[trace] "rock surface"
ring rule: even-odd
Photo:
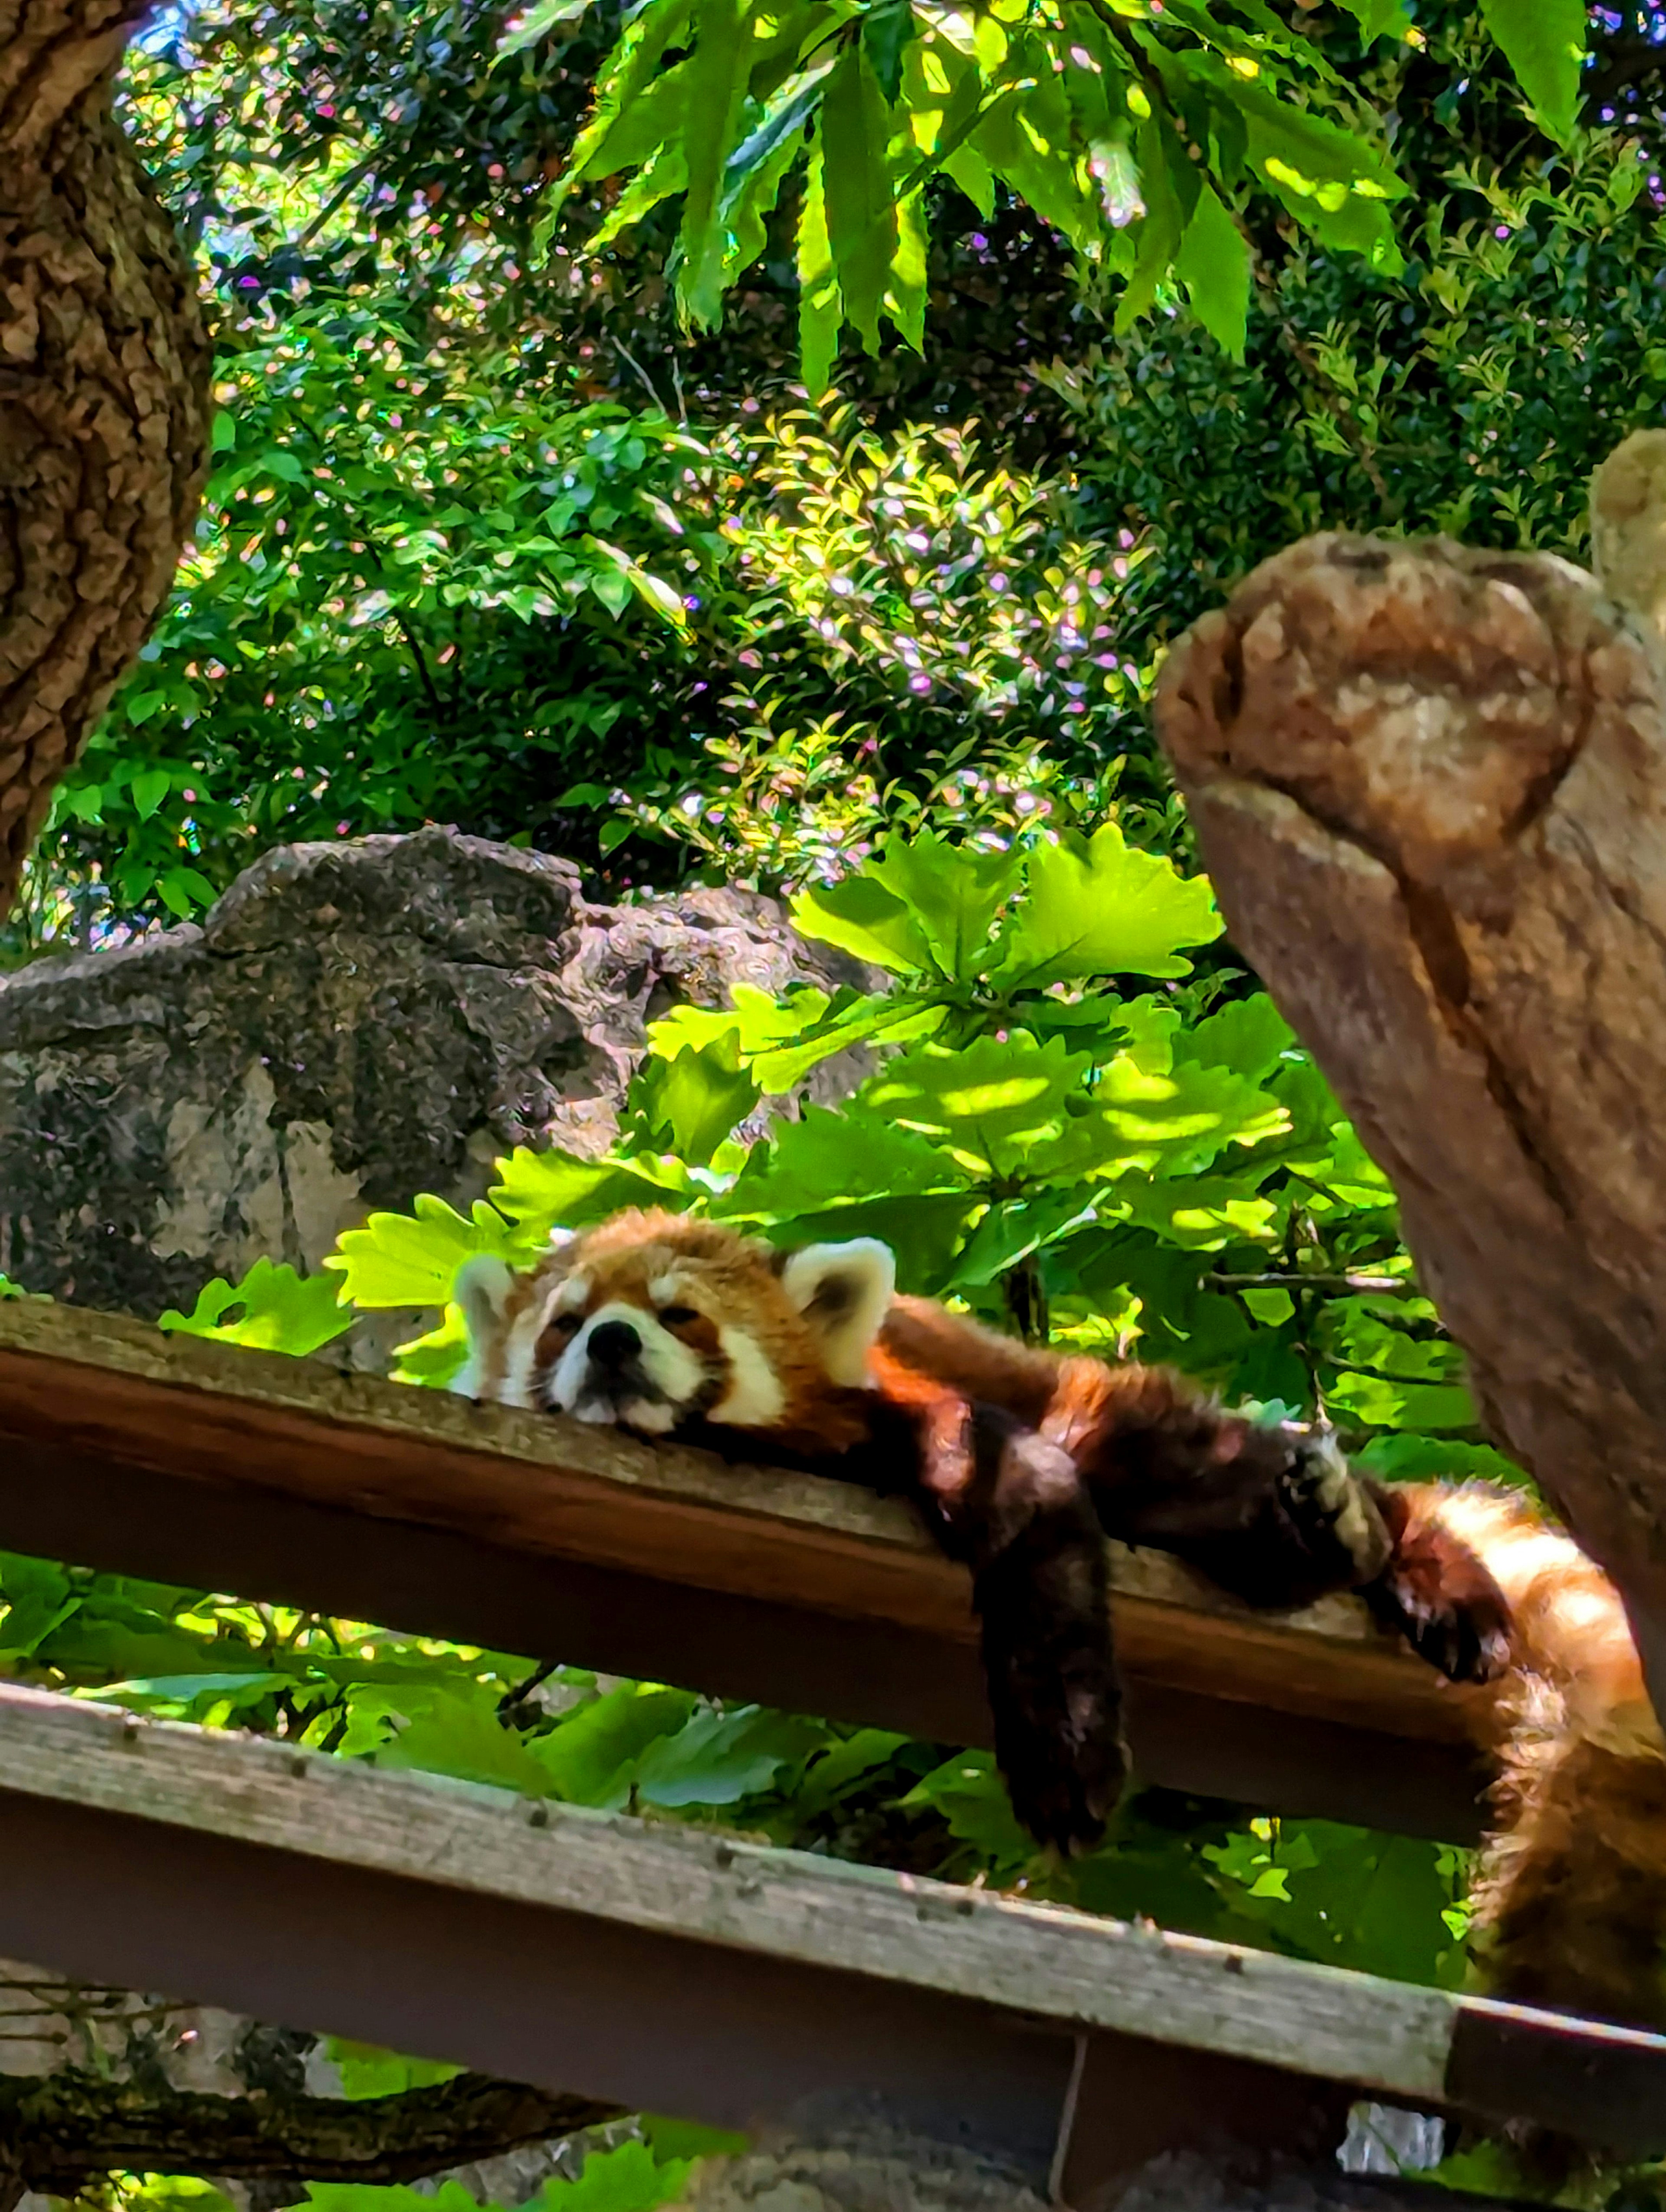
[[[39,964],[0,981],[0,1273],[32,1291],[151,1317],[265,1256],[307,1269],[365,1214],[432,1190],[463,1209],[488,1188],[493,1158],[519,1144],[604,1151],[648,1024],[680,1001],[720,1006],[738,982],[775,993],[796,979],[827,985],[862,979],[853,963],[798,939],[773,902],[749,893],[699,888],[611,909],[586,903],[570,863],[431,827],[415,835],[274,849],[238,879],[205,919],[124,946]]]

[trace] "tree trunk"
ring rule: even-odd
[[[468,2074],[434,2087],[368,2100],[319,2098],[299,2093],[229,2097],[115,2083],[84,2073],[67,2072],[0,2085],[0,2177],[9,2176],[12,2187],[68,2198],[95,2185],[113,2169],[269,2180],[295,2185],[312,2181],[410,2182],[463,2162],[605,2123],[620,2116],[617,2107]]]
[[[1396,1191],[1421,1279],[1468,1356],[1482,1414],[1624,1590],[1658,1706],[1666,1707],[1666,726],[1657,638],[1583,573],[1553,557],[1327,535],[1268,561],[1174,649],[1160,686],[1158,717],[1233,936],[1320,1063]],[[1598,544],[1610,592],[1653,615],[1663,532],[1653,490],[1666,433],[1622,447],[1598,477]]]
[[[196,509],[206,463],[210,361],[191,264],[112,118],[110,83],[127,38],[146,11],[149,0],[0,0],[0,912],[9,907],[54,785],[75,757],[160,610]]]

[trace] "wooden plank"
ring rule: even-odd
[[[966,2103],[945,2054],[981,2085],[1014,2068],[1024,2088],[1013,2124],[1032,2129],[1060,2087],[1062,2053],[1104,2034],[1310,2077],[1426,2106],[1451,2106],[1532,2119],[1546,2113],[1616,2148],[1666,2148],[1666,2041],[891,1873],[759,1846],[695,1828],[520,1802],[503,1793],[129,1716],[107,1707],[0,1688],[0,1834],[21,1881],[0,1891],[0,1939],[52,1967],[117,1978],[143,1962],[149,1986],[268,2013],[304,2027],[386,2033],[382,1992],[392,1975],[405,2047],[504,2067],[507,2035],[520,2033],[523,2075],[595,2095],[621,2095],[701,2117],[732,2117],[756,2083],[785,2065],[780,2094],[808,2083],[882,2089],[913,2077],[909,2038],[917,2038],[928,2093]],[[367,1948],[326,1913],[324,1942],[297,1901],[313,1891],[345,1899],[366,1928],[388,1914],[408,1956]],[[489,2001],[426,1982],[424,1960],[480,1960],[489,1951]],[[721,2063],[690,2066],[689,2006]],[[643,1991],[657,1991],[669,2010],[644,2033]],[[528,2022],[547,2014],[556,2041],[527,2040]],[[605,2026],[630,1999],[638,2031]]]
[[[129,1319],[21,1300],[0,1305],[0,1543],[100,1567],[182,1580],[542,1653],[551,1642],[561,1658],[763,1699],[959,1741],[986,1739],[964,1572],[938,1556],[905,1506],[844,1483],[745,1466],[568,1421],[481,1407],[308,1363],[168,1336]],[[1459,1698],[1342,1598],[1277,1620],[1252,1614],[1158,1555],[1112,1548],[1116,1622],[1141,1771],[1178,1787],[1461,1838],[1474,1832],[1476,1784]]]

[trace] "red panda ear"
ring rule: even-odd
[[[501,1255],[480,1252],[469,1257],[459,1268],[453,1279],[450,1299],[460,1308],[471,1343],[477,1349],[491,1338],[503,1322],[511,1290],[520,1278],[516,1270]],[[562,1229],[552,1231],[539,1257],[539,1262],[574,1242],[575,1232]]]
[[[460,1308],[471,1343],[477,1346],[489,1338],[502,1320],[508,1295],[517,1278],[508,1262],[499,1255],[478,1252],[463,1263],[453,1279],[450,1299]]]
[[[890,1248],[875,1239],[860,1239],[843,1243],[809,1245],[787,1256],[781,1270],[783,1289],[815,1334],[825,1371],[834,1382],[858,1388],[865,1379],[866,1357],[889,1310],[895,1289],[895,1261]]]

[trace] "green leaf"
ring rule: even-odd
[[[819,140],[811,155],[802,195],[796,246],[797,272],[800,289],[799,338],[801,374],[812,401],[820,402],[830,389],[844,314],[829,237],[824,161]]]
[[[949,981],[969,981],[984,971],[996,917],[1016,892],[1023,878],[1023,860],[1016,851],[986,852],[967,845],[952,845],[929,830],[908,839],[893,833],[855,881],[872,880],[881,884],[908,911],[938,972]]]
[[[895,106],[901,94],[905,48],[918,33],[911,0],[877,0],[861,20],[861,40],[884,99]]]
[[[893,972],[936,972],[932,938],[904,900],[871,871],[866,870],[830,884],[815,886],[795,896],[791,908],[793,924],[804,935],[826,942]]]
[[[927,1775],[900,1802],[904,1809],[932,1810],[945,1820],[955,1838],[973,1846],[996,1873],[1014,1872],[1037,1856],[1037,1847],[1016,1820],[1006,1788],[989,1753],[967,1751],[955,1755]]]
[[[964,1050],[951,1051],[928,1045],[897,1058],[862,1087],[862,1105],[940,1142],[956,1164],[974,1175],[1010,1178],[1040,1170],[1039,1150],[1060,1140],[1089,1064],[1085,1055],[1070,1054],[1061,1037],[1041,1043],[1026,1031],[1013,1030],[1004,1038],[982,1036]]]
[[[1369,45],[1378,38],[1391,33],[1402,37],[1412,26],[1406,0],[1339,0],[1359,21],[1362,45]]]
[[[1254,1081],[1262,1081],[1276,1068],[1283,1054],[1295,1045],[1294,1035],[1268,995],[1258,992],[1250,997],[1232,1001],[1189,1030],[1178,1043],[1181,1055],[1202,1065],[1224,1066]]]
[[[454,2077],[464,2069],[457,2066],[439,2062],[403,2057],[374,2045],[332,2037],[325,2039],[325,2056],[338,2070],[344,2096],[355,2100],[402,2094],[411,2089],[434,2086]]]
[[[499,46],[499,53],[505,57],[520,52],[535,44],[557,27],[578,20],[589,8],[592,0],[538,0],[517,19],[511,19]]]
[[[141,819],[148,819],[156,812],[171,787],[172,777],[167,769],[159,768],[141,771],[134,775],[130,787],[135,809]]]
[[[648,1746],[637,1762],[635,1786],[640,1801],[669,1809],[695,1805],[730,1805],[770,1788],[785,1765],[802,1760],[825,1741],[825,1730],[816,1723],[748,1706],[725,1713],[708,1710],[695,1713],[674,1735],[662,1736]]]
[[[362,1721],[382,1720],[391,1729],[374,1747],[377,1765],[401,1771],[423,1770],[537,1796],[550,1795],[553,1785],[545,1767],[533,1756],[524,1738],[503,1725],[497,1717],[497,1695],[489,1687],[462,1679],[454,1684],[429,1689],[417,1686],[357,1690],[350,1694],[352,1708]]]
[[[897,245],[897,216],[888,159],[891,125],[888,108],[863,42],[848,43],[828,78],[822,106],[822,139],[828,238],[847,319],[854,325],[870,355],[879,351],[879,319]]]
[[[1107,823],[1087,844],[1072,835],[1037,846],[1029,857],[1026,896],[1001,928],[991,973],[1000,983],[1033,986],[1130,974],[1180,977],[1191,970],[1178,948],[1211,943],[1224,928],[1206,878],[1183,878],[1168,860],[1128,847],[1119,827]]]
[[[202,1288],[190,1316],[172,1309],[162,1313],[158,1325],[164,1330],[304,1358],[346,1333],[352,1324],[353,1314],[339,1302],[340,1284],[332,1274],[301,1278],[292,1267],[260,1258],[236,1285],[217,1277]]]
[[[733,1033],[703,1048],[685,1049],[669,1058],[650,1056],[643,1064],[631,1088],[631,1103],[658,1148],[672,1150],[685,1163],[703,1164],[757,1105],[761,1090],[751,1073],[739,1066],[739,1036]]]
[[[1480,1425],[1479,1414],[1468,1391],[1461,1386],[1402,1382],[1381,1376],[1350,1372],[1341,1375],[1326,1392],[1329,1402],[1352,1419],[1368,1426],[1429,1431],[1477,1428]]]
[[[719,2136],[714,2130],[704,2130],[688,2150],[673,2150],[676,2136],[667,2129],[664,2143],[627,2141],[610,2151],[587,2151],[580,2174],[571,2180],[552,2176],[532,2203],[541,2212],[656,2212],[659,2206],[677,2203],[684,2197],[693,2156],[711,2154],[715,2148],[733,2148],[736,2138]]]
[[[555,1793],[565,1801],[606,1810],[617,1810],[629,1802],[641,1757],[656,1741],[678,1732],[695,1711],[696,1701],[690,1693],[650,1686],[630,1685],[617,1689],[577,1709],[550,1734],[535,1740],[529,1747]]]
[[[449,1299],[452,1284],[463,1261],[478,1252],[495,1253],[514,1260],[531,1257],[526,1241],[485,1201],[477,1201],[466,1220],[439,1197],[425,1194],[416,1198],[411,1215],[374,1212],[362,1228],[345,1232],[323,1264],[342,1275],[344,1295],[362,1309],[444,1305]]]
[[[1351,1464],[1361,1471],[1388,1480],[1460,1480],[1474,1476],[1517,1487],[1529,1487],[1529,1480],[1518,1465],[1490,1446],[1406,1433],[1387,1433],[1373,1437],[1363,1449],[1350,1455]]]
[[[1546,131],[1561,144],[1568,143],[1576,121],[1581,76],[1587,53],[1587,15],[1585,0],[1481,0],[1481,18],[1505,55]]]
[[[724,1218],[757,1220],[791,1219],[880,1195],[916,1195],[966,1188],[966,1175],[945,1149],[860,1100],[836,1111],[811,1105],[798,1120],[777,1124],[771,1144],[756,1148],[733,1189],[714,1209]]]
[[[1175,273],[1186,288],[1190,303],[1200,321],[1232,360],[1243,360],[1251,269],[1249,248],[1235,222],[1212,188],[1206,183],[1201,189],[1176,260]]]
[[[1102,1070],[1094,1094],[1093,1117],[1104,1131],[1104,1161],[1093,1171],[1121,1174],[1135,1166],[1169,1176],[1195,1175],[1231,1144],[1253,1147],[1289,1128],[1288,1111],[1275,1096],[1225,1068],[1179,1061],[1168,1073],[1152,1071],[1133,1053],[1124,1053]]]
[[[539,1154],[520,1146],[496,1164],[500,1178],[489,1192],[489,1204],[514,1224],[508,1255],[529,1257],[546,1241],[551,1229],[587,1227],[628,1206],[660,1206],[676,1212],[688,1207],[696,1190],[680,1161],[637,1154],[628,1160],[591,1160],[559,1152]]]
[[[216,896],[216,886],[198,869],[185,866],[176,866],[161,874],[157,882],[157,890],[169,910],[182,919],[213,902]]]
[[[718,219],[720,192],[726,166],[736,143],[747,83],[752,17],[739,0],[695,0],[696,45],[680,105],[688,181],[680,234],[684,265],[678,276],[678,297],[690,318],[702,328],[713,325],[721,314],[726,238]]]

